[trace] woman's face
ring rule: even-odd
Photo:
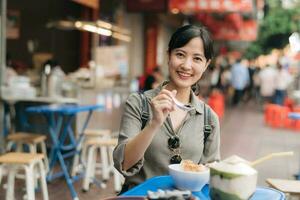
[[[206,69],[210,62],[210,60],[205,59],[204,52],[203,43],[201,38],[197,37],[190,40],[185,46],[178,48],[172,50],[169,56],[169,68],[170,78],[175,87],[180,88],[189,88],[199,80]]]

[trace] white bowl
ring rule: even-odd
[[[205,184],[208,184],[210,175],[209,169],[199,172],[185,171],[181,168],[180,164],[172,164],[170,165],[169,166],[169,173],[173,179],[176,187],[177,188],[182,190],[199,191],[202,189]]]

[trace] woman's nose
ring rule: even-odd
[[[192,59],[188,58],[186,58],[182,66],[183,67],[186,69],[191,69],[192,67]]]

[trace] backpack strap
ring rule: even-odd
[[[142,103],[141,112],[142,110],[141,117],[142,125],[141,130],[143,130],[146,125],[147,122],[149,118],[149,109],[146,97],[145,96],[143,93],[139,93]]]
[[[209,108],[208,108],[206,104],[204,104],[204,129],[203,127],[204,135],[204,147],[205,145],[207,140],[212,131],[211,118],[211,112]],[[149,118],[149,109],[146,97],[145,96],[143,93],[139,93],[139,95],[141,99],[142,103],[141,112],[141,117],[142,125],[141,130],[143,130],[146,125],[147,122]]]
[[[204,131],[203,129],[204,133],[204,147],[205,145],[207,140],[212,131],[211,118],[211,112],[209,108],[208,108],[206,104],[204,104],[204,129],[203,127]]]

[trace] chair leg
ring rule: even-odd
[[[81,153],[76,153],[74,157],[71,171],[71,176],[76,176],[77,173],[81,173],[84,168],[84,167],[86,164],[86,158],[85,160],[86,154],[85,156],[86,152],[86,147],[84,144],[82,148],[79,149],[81,149]]]
[[[110,172],[113,172],[114,170],[113,155],[114,146],[109,146],[108,148],[107,146],[108,152],[108,160]]]
[[[92,177],[91,174],[93,170],[93,160],[95,152],[95,148],[94,146],[90,146],[89,148],[88,146],[88,157],[86,167],[85,175],[83,183],[83,189],[84,191],[88,191],[89,189],[89,185]]]
[[[108,180],[109,178],[109,171],[108,156],[107,147],[105,146],[101,146],[100,148],[101,154],[101,158],[102,170],[102,174],[103,180]]]
[[[12,168],[8,167],[8,174],[7,187],[6,196],[6,200],[13,200],[14,198],[14,193],[15,177],[17,168],[16,166],[12,166],[10,167]]]
[[[16,146],[17,144],[16,151],[17,152],[23,152],[23,143],[19,142],[17,142]]]
[[[8,152],[12,151],[12,150],[14,143],[13,141],[9,141],[7,142],[6,151]]]
[[[29,148],[29,152],[34,154],[37,153],[37,145],[35,144],[27,143],[27,144]],[[33,173],[34,179],[34,184],[35,188],[38,188],[38,183],[39,173]],[[38,172],[37,166],[34,165],[33,167],[35,172]]]
[[[72,166],[71,175],[73,177],[76,175],[79,169],[79,156],[77,153],[74,157]]]
[[[92,161],[91,166],[92,164],[91,171],[90,182],[92,182],[92,179],[95,178],[97,169],[97,162],[98,148],[93,146],[94,150],[93,158]]]
[[[121,191],[121,184],[122,186],[121,182],[122,182],[121,180],[122,176],[115,168],[113,164],[113,154],[114,146],[109,146],[108,149],[109,153],[108,158],[109,156],[109,165],[110,171],[114,172],[113,173],[114,179],[114,190],[117,192]]]
[[[47,152],[45,141],[44,141],[40,143],[41,147],[41,150],[44,155],[44,162],[45,172],[48,173],[49,171],[49,162]]]
[[[76,153],[74,157],[73,162],[71,173],[72,176],[76,176],[77,173],[81,173],[84,168],[86,164],[86,150],[87,148],[83,141],[83,145],[82,145],[78,148],[82,151],[81,152],[80,154]]]
[[[84,144],[82,148],[81,157],[83,163],[86,163],[87,161],[87,157],[86,159],[87,155],[87,145]]]
[[[26,188],[27,196],[28,200],[35,200],[34,187],[34,169],[33,171],[34,167],[34,164],[30,164],[28,167],[26,164],[25,168],[26,180]]]
[[[40,179],[42,188],[42,192],[43,198],[44,200],[48,200],[49,199],[47,186],[46,179],[45,170],[43,169],[45,169],[44,165],[42,161],[39,161],[38,164],[39,165]]]

